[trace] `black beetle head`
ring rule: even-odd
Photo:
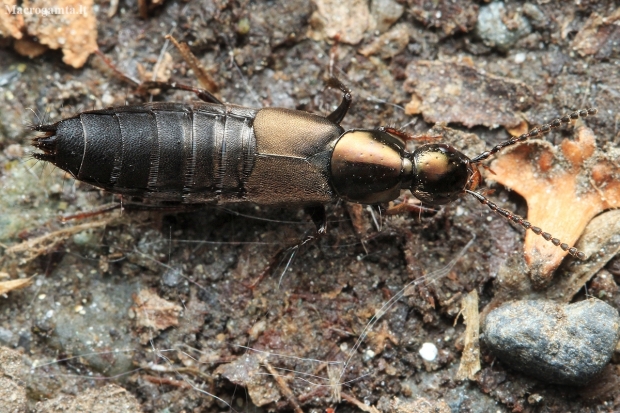
[[[426,144],[416,149],[411,155],[413,166],[413,179],[411,190],[414,196],[426,204],[433,205],[442,205],[452,202],[465,192],[473,170],[470,165],[470,159],[462,153],[451,146],[446,144]]]

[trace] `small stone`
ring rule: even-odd
[[[462,0],[458,1],[450,0],[407,0],[408,5],[407,12],[415,20],[427,27],[434,27],[440,29],[437,34],[442,37],[447,37],[462,32],[468,32],[475,27],[476,22],[478,15],[478,5],[471,0]]]
[[[364,362],[367,362],[373,359],[376,355],[376,354],[373,350],[369,349],[368,349],[364,352],[363,357]]]
[[[388,30],[392,24],[398,20],[402,15],[404,11],[404,6],[403,6],[394,0],[372,0],[370,8],[370,13],[375,21],[377,30],[382,33]]]
[[[174,287],[178,285],[182,280],[183,274],[181,268],[175,267],[177,268],[170,268],[166,270],[162,277],[162,284],[168,287]]]
[[[423,344],[419,351],[420,356],[425,360],[428,361],[434,361],[436,358],[438,354],[438,350],[436,346],[432,343],[427,343]]]
[[[370,25],[370,11],[368,7],[368,2],[363,0],[312,0],[316,8],[309,21],[311,28],[308,33],[309,37],[317,41],[327,39],[337,39],[339,42],[354,45],[360,43]]]
[[[11,330],[0,327],[0,344],[4,344],[8,345],[12,344],[13,340],[15,336]]]
[[[501,51],[508,51],[518,40],[531,32],[531,26],[528,20],[520,14],[514,13],[509,15],[503,2],[492,2],[490,4],[480,7],[476,27],[476,32],[485,44],[490,47],[494,47]]]
[[[593,379],[600,373],[610,360],[619,338],[620,318],[616,309],[599,300],[590,299],[572,304],[559,304],[551,301],[539,300],[525,300],[508,303],[490,312],[484,324],[482,340],[494,355],[510,367],[545,382],[568,385],[583,386]]]

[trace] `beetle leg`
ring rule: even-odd
[[[62,223],[72,220],[80,220],[97,216],[105,214],[114,210],[123,208],[121,203],[110,203],[101,206],[97,208],[90,211],[83,211],[71,214],[61,215],[59,219]]]
[[[301,247],[309,243],[316,241],[318,237],[324,235],[326,232],[326,213],[325,208],[322,204],[317,206],[311,206],[304,209],[307,214],[309,214],[316,226],[316,233],[305,237],[302,240],[291,246],[280,248],[273,257],[268,264],[254,281],[249,285],[247,287],[253,290],[267,274],[280,266],[286,258],[286,263],[280,277],[280,281],[290,266]]]
[[[309,214],[316,227],[317,234],[320,236],[326,234],[326,224],[327,226],[325,206],[321,205],[317,205],[319,206],[314,206],[306,207],[305,210],[306,213]],[[301,242],[302,245],[308,242],[305,240]],[[312,236],[307,238],[313,238]]]
[[[328,86],[340,89],[343,93],[342,101],[338,107],[331,114],[327,116],[327,119],[339,125],[346,115],[349,108],[352,102],[352,96],[351,92],[341,81],[334,77],[331,77],[327,83]]]
[[[209,73],[202,65],[199,60],[191,51],[187,43],[178,41],[171,35],[166,35],[165,39],[171,41],[181,54],[183,58],[193,71],[198,81],[203,88],[213,92],[217,92],[219,88],[218,84],[214,80]]]
[[[94,51],[114,73],[127,83],[131,84],[141,92],[147,91],[153,89],[164,89],[162,90],[172,89],[188,91],[196,94],[198,98],[206,102],[218,104],[222,104],[224,103],[207,90],[173,82],[147,81],[141,83],[125,74],[116,67],[100,50]]]
[[[383,126],[378,128],[380,131],[388,133],[401,139],[405,141],[419,141],[426,142],[436,140],[444,137],[442,135],[429,135],[425,134],[419,135],[412,135],[408,133],[398,129],[390,127]]]
[[[211,93],[205,89],[193,87],[175,82],[147,81],[141,83],[138,87],[139,91],[144,91],[154,89],[161,89],[165,90],[167,89],[182,90],[191,92],[196,94],[199,99],[209,103],[222,104],[224,103],[221,101]]]
[[[437,210],[435,209],[423,206],[420,202],[420,204],[413,203],[407,200],[397,205],[391,206],[385,209],[384,213],[387,215],[397,215],[406,213],[410,212],[414,212],[419,214],[433,212],[437,212]]]

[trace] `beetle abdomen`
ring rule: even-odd
[[[85,112],[52,125],[41,125],[34,128],[46,134],[35,139],[34,145],[44,152],[34,156],[52,163],[81,180],[111,192],[153,200],[189,203],[243,200],[246,184],[254,166],[256,150],[256,141],[252,125],[256,114],[255,110],[233,106],[196,103],[191,105],[162,103],[140,106],[129,106]]]

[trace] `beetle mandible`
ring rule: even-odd
[[[33,140],[34,146],[42,151],[33,155],[37,159],[50,162],[71,174],[74,178],[140,203],[146,202],[157,206],[236,203],[243,202],[265,205],[294,205],[307,207],[320,235],[326,231],[325,204],[337,199],[366,204],[381,204],[397,199],[402,189],[408,189],[424,204],[432,206],[445,205],[468,193],[503,217],[541,236],[575,257],[584,259],[586,254],[566,244],[515,214],[499,207],[475,190],[480,182],[479,164],[505,147],[540,136],[575,119],[595,114],[597,109],[583,109],[561,117],[521,135],[503,142],[473,158],[469,158],[451,145],[440,143],[423,144],[410,153],[406,148],[406,140],[414,138],[394,128],[344,130],[340,125],[352,102],[351,92],[338,79],[330,78],[328,85],[342,90],[342,103],[330,114],[325,116],[283,108],[254,109],[223,103],[207,90],[174,83],[145,82],[144,88],[180,89],[193,92],[203,101],[189,104],[157,103],[86,111],[53,124],[38,124],[32,129],[44,133]]]

